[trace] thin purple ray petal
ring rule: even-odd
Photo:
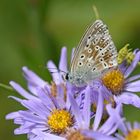
[[[48,61],[47,66],[47,67],[51,74],[54,82],[59,85],[61,82],[62,84],[63,79],[62,81],[62,77],[59,72],[56,66],[52,61]]]
[[[137,65],[140,60],[140,51],[138,52],[137,52],[133,61],[126,71],[125,70],[124,77],[126,78],[130,75]]]
[[[69,97],[71,104],[72,113],[74,114],[75,118],[76,121],[80,129],[80,127],[83,127],[83,120],[81,115],[80,110],[78,106],[78,105],[75,100],[72,96],[73,95],[69,95]]]
[[[116,98],[114,95],[114,98],[117,104],[120,103],[133,105],[134,106],[140,108],[140,97],[135,94],[128,92],[123,92],[120,96],[116,96]]]
[[[103,94],[101,89],[99,89],[98,101],[96,113],[93,125],[93,129],[95,132],[98,128],[103,114],[103,95],[101,94]]]
[[[36,115],[29,113],[31,112],[23,111],[19,111],[19,113],[21,116],[21,118],[22,116],[24,120],[35,123],[45,124],[47,123],[45,123],[47,119],[46,120],[39,118],[41,117]]]
[[[61,70],[65,72],[67,72],[68,71],[67,66],[67,48],[65,47],[64,46],[61,50],[61,54],[59,64],[59,69],[61,73]]]
[[[140,78],[140,74],[133,76],[125,80],[125,83],[128,83],[136,80]]]
[[[11,81],[10,84],[20,95],[28,99],[38,99],[38,98],[30,94],[25,90],[18,84],[15,82]]]

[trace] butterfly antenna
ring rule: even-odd
[[[95,14],[96,20],[100,19],[99,14],[99,13],[96,6],[94,4],[93,6],[93,10]]]
[[[56,68],[48,68],[48,69],[52,70],[50,69],[55,69],[57,71],[55,72],[50,72],[53,73],[62,72],[66,74],[67,72],[64,71]]]

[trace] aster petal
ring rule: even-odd
[[[85,95],[86,93],[85,100],[84,110],[83,111],[85,112],[84,115],[84,120],[86,124],[86,128],[85,129],[87,128],[88,129],[90,125],[90,115],[91,113],[90,108],[91,104],[90,100],[91,102],[90,98],[90,94],[91,90],[89,86],[86,88],[86,91]]]
[[[25,121],[23,125],[21,126],[23,130],[24,129],[30,129],[28,128],[32,129],[30,128],[34,126],[35,128],[35,124],[34,123]]]
[[[128,136],[128,139],[136,139],[136,138],[139,139],[139,135],[137,135],[138,133],[133,133],[134,134],[129,136],[129,134],[131,133],[131,131],[133,131],[133,130],[139,130],[140,127],[140,124],[138,122],[134,122],[133,125],[130,122],[125,122],[125,126],[127,130],[127,133],[124,134],[124,132],[120,129],[123,132],[117,133],[114,135],[121,140],[127,139],[126,136]],[[135,134],[136,134],[136,135]],[[136,137],[135,137],[136,136]],[[137,137],[138,136],[138,137]]]
[[[66,106],[66,108],[69,110],[71,108],[71,104],[70,100],[69,95],[72,95],[72,85],[68,82],[66,82],[67,92],[66,104],[65,102]]]
[[[120,140],[124,140],[125,138],[119,134],[116,133],[115,136]]]
[[[41,119],[40,116],[35,115],[30,113],[31,112],[23,111],[19,111],[19,112],[21,116],[22,117],[27,121],[36,123],[45,124],[46,124],[46,119]]]
[[[137,81],[125,84],[124,91],[135,92],[140,92],[140,80],[137,80]]]
[[[8,98],[11,98],[15,100],[20,103],[22,102],[22,99],[19,98],[14,96],[8,96]]]
[[[98,101],[96,113],[93,125],[93,129],[95,132],[98,128],[103,114],[103,98],[102,93],[100,88],[99,90]]]
[[[24,125],[25,123],[25,122],[22,118],[21,116],[16,116],[18,117],[14,116],[16,117],[12,119],[14,119],[14,124]],[[19,115],[20,115],[20,114],[19,113]]]
[[[124,74],[126,71],[128,67],[127,62],[125,59],[119,66],[118,66],[120,71]]]
[[[99,94],[97,90],[93,89],[92,88],[91,101],[92,103],[97,104],[98,100],[98,96]]]
[[[30,94],[25,90],[18,84],[12,81],[11,80],[10,84],[20,95],[28,99],[39,99],[34,96]]]
[[[55,106],[52,100],[49,95],[49,93],[45,90],[40,88],[40,90],[38,87],[38,96],[46,107],[47,108],[50,110],[56,109],[55,108]]]
[[[18,135],[21,134],[25,134],[29,133],[31,129],[35,126],[34,123],[26,122],[23,123],[25,124],[22,124],[19,128],[15,129],[14,134]]]
[[[46,119],[46,117],[50,114],[50,110],[49,112],[46,107],[39,101],[29,100],[28,101],[24,100],[23,102],[22,100],[22,105],[24,106],[34,113],[38,115],[39,113],[40,117],[41,118]]]
[[[37,136],[36,137],[31,139],[32,140],[67,140],[65,138],[55,135],[43,132],[37,129],[33,129],[32,132],[33,133]]]
[[[109,132],[111,127],[112,129],[112,125],[114,125],[113,119],[110,117],[110,118],[106,120],[106,121],[98,130],[98,131],[103,133],[104,134],[108,132],[108,130]]]
[[[133,53],[135,55],[138,51],[139,53],[140,49],[138,48],[136,49],[135,49]]]
[[[32,93],[37,96],[37,91],[39,86],[33,85],[32,83],[28,83],[28,90]]]
[[[140,128],[140,124],[138,122],[134,122],[133,127],[135,129],[139,129]]]
[[[117,139],[111,136],[108,136],[103,134],[99,132],[94,132],[90,130],[86,130],[82,131],[83,134],[89,138],[91,138],[95,140],[117,140]]]
[[[91,105],[90,98],[90,94],[91,90],[89,86],[87,86],[87,87],[81,94],[81,99],[79,107],[83,115],[84,122],[85,124],[84,125],[84,129],[88,129],[90,125],[90,113],[91,115],[90,106]]]
[[[83,120],[81,115],[80,110],[78,106],[78,105],[75,100],[72,96],[73,95],[69,95],[69,97],[71,104],[72,113],[74,114],[77,125],[78,123],[79,128],[83,128]]]
[[[116,131],[119,127],[120,124],[118,123],[116,123],[112,128],[109,132],[108,130],[108,133],[105,134],[110,135],[114,133],[115,131],[116,133]]]
[[[27,68],[29,67],[24,66],[22,69],[24,73],[25,78],[30,82],[34,82],[37,86],[39,83],[39,86],[41,86],[45,84],[46,82],[43,80],[37,75],[32,71]]]
[[[117,124],[114,120],[115,119],[111,117],[107,120],[106,121],[99,129],[98,132],[100,132],[104,134],[109,135],[113,134],[117,129],[119,125],[119,121]],[[115,125],[115,123],[116,123],[116,124]]]
[[[115,132],[120,124],[120,121],[123,121],[120,119],[120,114],[118,113],[121,113],[122,106],[120,105],[119,104],[115,110],[115,113],[113,112],[114,110],[112,112],[112,109],[110,105],[107,105],[106,107],[108,112],[110,115],[110,116],[105,122],[99,129],[98,131],[103,133],[104,134],[110,135]],[[118,118],[117,116],[114,117],[114,115],[119,115]],[[117,117],[117,119],[115,118],[116,117]]]
[[[120,102],[120,105],[119,103],[115,109],[111,107],[111,104],[107,105],[106,107],[109,114],[114,120],[114,124],[119,126],[117,127],[120,128],[124,134],[127,134],[127,130],[124,123],[124,118],[121,117],[122,109],[122,105]]]
[[[65,47],[64,46],[61,50],[61,55],[59,63],[59,67],[60,73],[62,69],[64,72],[67,72],[67,48]]]
[[[124,74],[125,79],[126,78],[130,75],[137,65],[140,60],[140,51],[138,52],[137,52],[133,61],[129,67],[127,69]]]
[[[29,132],[29,129],[16,128],[14,131],[14,133],[15,135],[26,134]]]
[[[112,96],[112,92],[108,90],[106,86],[102,85],[102,87],[101,92],[104,93],[103,96],[105,100],[110,101],[110,100]]]
[[[140,78],[140,74],[133,76],[125,80],[125,83],[127,83],[131,82]]]
[[[139,96],[138,96],[135,94],[128,92],[124,92],[119,96],[114,96],[114,99],[116,102],[117,103],[130,104],[136,107],[140,108],[140,100]]]
[[[23,73],[26,80],[27,80],[28,84],[28,88],[32,93],[36,95],[36,89],[39,85],[39,87],[45,87],[43,86],[48,85],[49,86],[47,82],[43,80],[37,75],[32,71],[28,69],[28,68],[24,66],[22,69],[24,73]]]
[[[130,122],[126,122],[126,124],[128,131],[131,131],[132,129],[131,123]]]
[[[63,88],[65,88],[64,85],[58,85],[57,88],[57,94],[55,98],[56,98],[57,102],[59,105],[57,105],[61,108],[65,108],[66,104],[65,101],[66,103],[65,99],[66,101],[66,96],[67,92],[66,94],[66,89]]]
[[[13,119],[20,116],[19,112],[11,112],[13,113],[8,113],[10,114],[6,115],[6,119]]]
[[[52,61],[48,61],[47,66],[47,67],[51,74],[51,76],[52,74],[53,82],[54,80],[57,85],[61,84],[63,80],[62,81],[62,77],[59,72],[56,66]]]

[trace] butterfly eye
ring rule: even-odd
[[[68,80],[69,80],[69,74],[68,73],[65,75],[65,79]]]

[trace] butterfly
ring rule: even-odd
[[[82,86],[89,84],[89,83],[95,79],[100,77],[103,73],[111,68],[115,68],[118,65],[117,60],[117,50],[115,46],[109,33],[109,31],[106,25],[101,21],[103,20],[96,20],[86,31],[81,40],[79,44],[76,49],[75,49],[73,58],[71,63],[70,70],[71,71],[66,74],[65,79],[67,80],[71,83],[79,87]]]

